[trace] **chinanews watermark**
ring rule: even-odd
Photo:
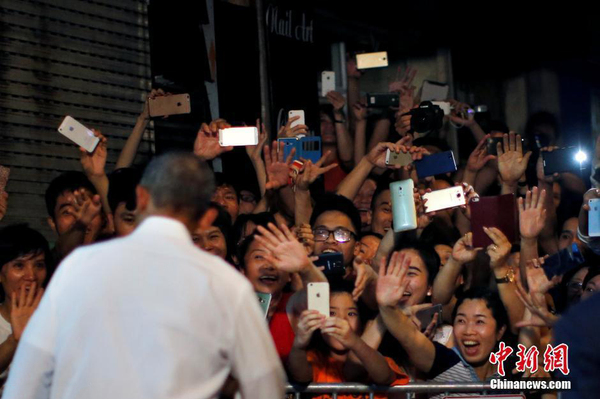
[[[490,382],[491,388],[497,390],[525,390],[529,391],[544,390],[566,390],[571,389],[571,381],[565,380],[552,380],[549,378],[531,378],[527,379],[514,380],[506,379],[492,379]],[[563,343],[555,346],[548,344],[543,354],[543,370],[546,374],[559,372],[566,376],[570,373],[569,366],[568,349],[568,345]],[[515,364],[517,372],[524,373],[528,371],[530,375],[534,376],[538,371],[541,371],[539,363],[540,353],[537,347],[533,346],[528,349],[523,345],[519,343],[516,355],[518,359]],[[504,363],[515,350],[504,343],[500,342],[498,352],[492,352],[489,358],[489,362],[497,366],[497,373],[504,378],[506,374]]]

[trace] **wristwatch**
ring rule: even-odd
[[[509,283],[513,283],[516,279],[515,275],[514,270],[511,266],[507,272],[505,276],[502,278],[495,278],[495,282],[498,284]]]

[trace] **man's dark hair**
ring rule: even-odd
[[[376,184],[376,188],[372,197],[371,202],[371,209],[374,213],[375,209],[375,204],[379,196],[384,192],[390,189],[390,184],[394,180],[392,180],[390,170],[375,179]]]
[[[45,193],[45,201],[48,214],[54,221],[55,217],[55,210],[57,202],[59,196],[66,192],[73,192],[82,188],[90,191],[94,194],[97,193],[96,189],[86,176],[84,173],[76,171],[67,171],[52,180]]]
[[[436,245],[446,245],[452,248],[457,241],[461,238],[461,235],[454,225],[449,225],[439,219],[435,219],[421,232],[420,241],[433,247]]]
[[[498,294],[484,287],[475,287],[466,291],[460,295],[452,313],[452,318],[453,324],[459,308],[465,300],[473,300],[482,299],[486,304],[487,308],[491,310],[492,315],[497,322],[496,331],[498,331],[504,326],[508,326],[508,314]]]
[[[330,193],[326,193],[317,200],[311,216],[310,223],[312,227],[315,227],[315,223],[318,217],[323,213],[329,211],[337,211],[344,214],[349,218],[354,229],[355,234],[359,235],[361,228],[361,219],[359,211],[349,199],[340,195]]]
[[[51,259],[49,245],[47,241],[42,234],[24,224],[10,225],[0,229],[0,269],[6,264],[24,255],[32,255],[45,254],[46,267],[48,272],[47,280],[49,278],[51,270]],[[4,300],[5,294],[0,284],[0,303]]]
[[[508,134],[509,133],[509,129],[508,125],[504,122],[499,120],[491,120],[489,124],[486,133],[490,133],[493,131],[500,132]]]
[[[443,152],[452,150],[451,149],[446,140],[436,137],[431,136],[427,136],[421,137],[414,140],[413,145],[421,147],[426,146],[433,146],[439,148]]]
[[[131,211],[136,210],[136,187],[139,183],[142,175],[139,170],[132,168],[120,168],[112,172],[109,177],[108,203],[113,214],[120,203],[125,202],[125,208]]]
[[[232,236],[233,241],[236,245],[241,244],[240,241],[243,235],[245,227],[248,222],[251,222],[258,226],[262,226],[267,228],[268,223],[272,223],[277,226],[277,223],[272,213],[266,212],[262,212],[255,214],[242,214],[237,217],[234,223],[232,232],[233,238]]]
[[[556,117],[552,113],[545,111],[539,111],[529,116],[527,121],[525,130],[527,135],[532,137],[534,133],[534,130],[537,126],[546,125],[552,126],[555,130],[556,138],[558,138],[558,122]]]
[[[433,246],[417,241],[410,240],[408,241],[403,241],[397,246],[396,250],[412,249],[418,253],[425,265],[428,273],[427,279],[428,281],[428,285],[432,285],[439,270],[441,262],[440,258]]]
[[[216,172],[215,174],[214,172],[215,180],[215,187],[217,188],[223,186],[229,186],[233,188],[236,194],[239,203],[240,197],[240,191],[237,184],[236,183],[233,179],[221,172]]]
[[[371,236],[381,240],[383,239],[383,235],[380,234],[375,232],[364,232],[359,235],[359,240],[363,239],[362,238]]]
[[[147,167],[140,182],[140,186],[144,187],[149,193],[153,203],[158,208],[165,208],[177,213],[181,213],[193,220],[199,219],[207,210],[215,187],[213,174],[204,161],[193,155],[186,153],[172,152],[154,158]]]

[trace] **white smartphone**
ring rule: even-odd
[[[255,127],[231,127],[233,128],[219,129],[219,142],[220,146],[224,147],[229,146],[237,146],[258,145],[258,129]]]
[[[324,97],[331,91],[335,91],[335,72],[331,71],[324,71],[322,72],[321,81],[321,96]]]
[[[365,69],[383,67],[388,67],[388,59],[387,52],[379,52],[359,54],[356,55],[357,63],[357,69]]]
[[[319,282],[317,283],[308,283],[307,292],[308,310],[317,310],[321,314],[327,317],[330,317],[329,285],[329,283],[323,282]]]
[[[435,191],[424,194],[422,198],[428,200],[425,204],[425,212],[428,213],[440,210],[452,208],[464,205],[466,202],[462,185]]]
[[[386,152],[385,165],[394,165],[405,166],[410,164],[413,162],[411,154],[406,153],[402,152],[398,153],[392,151],[388,148]]]
[[[298,125],[305,125],[305,114],[303,110],[290,110],[288,113],[288,120],[294,117],[298,116],[301,118],[291,123],[290,127],[292,128]]]
[[[446,84],[424,80],[422,85],[421,92],[421,101],[443,101],[447,99],[449,91],[449,86]]]
[[[99,142],[99,138],[95,136],[93,132],[82,124],[70,116],[66,116],[58,129],[59,133],[60,133],[90,153],[94,151]]]
[[[590,210],[588,213],[588,235],[591,237],[600,237],[600,199],[590,199],[589,202]]]
[[[441,101],[433,101],[432,104],[435,105],[439,106],[443,111],[444,113],[444,115],[450,115],[452,108],[449,102]]]

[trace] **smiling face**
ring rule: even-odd
[[[227,246],[225,237],[219,228],[215,226],[210,227],[206,229],[197,228],[192,235],[192,239],[195,245],[199,248],[223,259],[225,259],[227,252]]]
[[[381,192],[376,199],[373,207],[371,228],[372,232],[384,235],[392,226],[393,217],[391,203],[391,193],[389,189]]]
[[[57,197],[56,205],[54,211],[54,218],[48,220],[51,228],[56,232],[59,237],[70,231],[75,223],[77,219],[75,212],[75,207],[71,204],[75,203],[75,197],[72,191],[66,191]],[[97,215],[94,218],[87,227],[84,239],[84,244],[93,243],[101,230],[103,223],[103,217],[102,212]],[[94,195],[91,191],[86,189],[85,192],[91,199]]]
[[[350,327],[353,332],[360,334],[361,325],[359,315],[357,304],[354,301],[349,293],[345,292],[337,292],[332,294],[330,301],[330,317],[336,317],[348,321]],[[323,338],[326,344],[331,348],[338,351],[344,351],[345,349],[343,345],[338,340],[323,333]]]
[[[490,353],[494,350],[496,344],[501,338],[506,327],[504,326],[499,330],[497,330],[497,323],[493,316],[492,311],[488,308],[485,300],[481,299],[466,299],[457,310],[456,316],[454,320],[453,330],[456,344],[463,358],[470,364],[474,366],[479,366],[484,364],[488,361]]]
[[[45,255],[43,252],[37,254],[33,253],[21,256],[3,265],[0,271],[0,282],[4,291],[7,300],[10,300],[12,293],[19,294],[23,285],[28,292],[34,282],[39,289],[43,284],[47,275],[47,271],[45,259]]]
[[[410,259],[410,264],[406,276],[408,283],[404,294],[399,303],[403,306],[411,306],[424,303],[427,296],[431,294],[431,287],[428,283],[428,270],[418,251],[411,249],[402,249],[399,254],[406,254]]]
[[[315,221],[313,228],[315,230],[321,228],[333,231],[338,228],[343,228],[353,233],[353,234],[349,241],[344,243],[341,243],[335,240],[333,233],[330,233],[326,241],[315,241],[314,254],[318,256],[327,253],[341,252],[344,260],[344,266],[349,266],[352,264],[354,257],[354,249],[356,241],[356,232],[349,217],[344,213],[337,211],[327,211],[319,215]]]
[[[285,285],[290,281],[290,274],[278,269],[264,258],[270,253],[267,249],[255,239],[249,246],[244,257],[244,264],[243,273],[253,286],[255,291],[265,293],[269,293],[275,296],[281,294]]]

